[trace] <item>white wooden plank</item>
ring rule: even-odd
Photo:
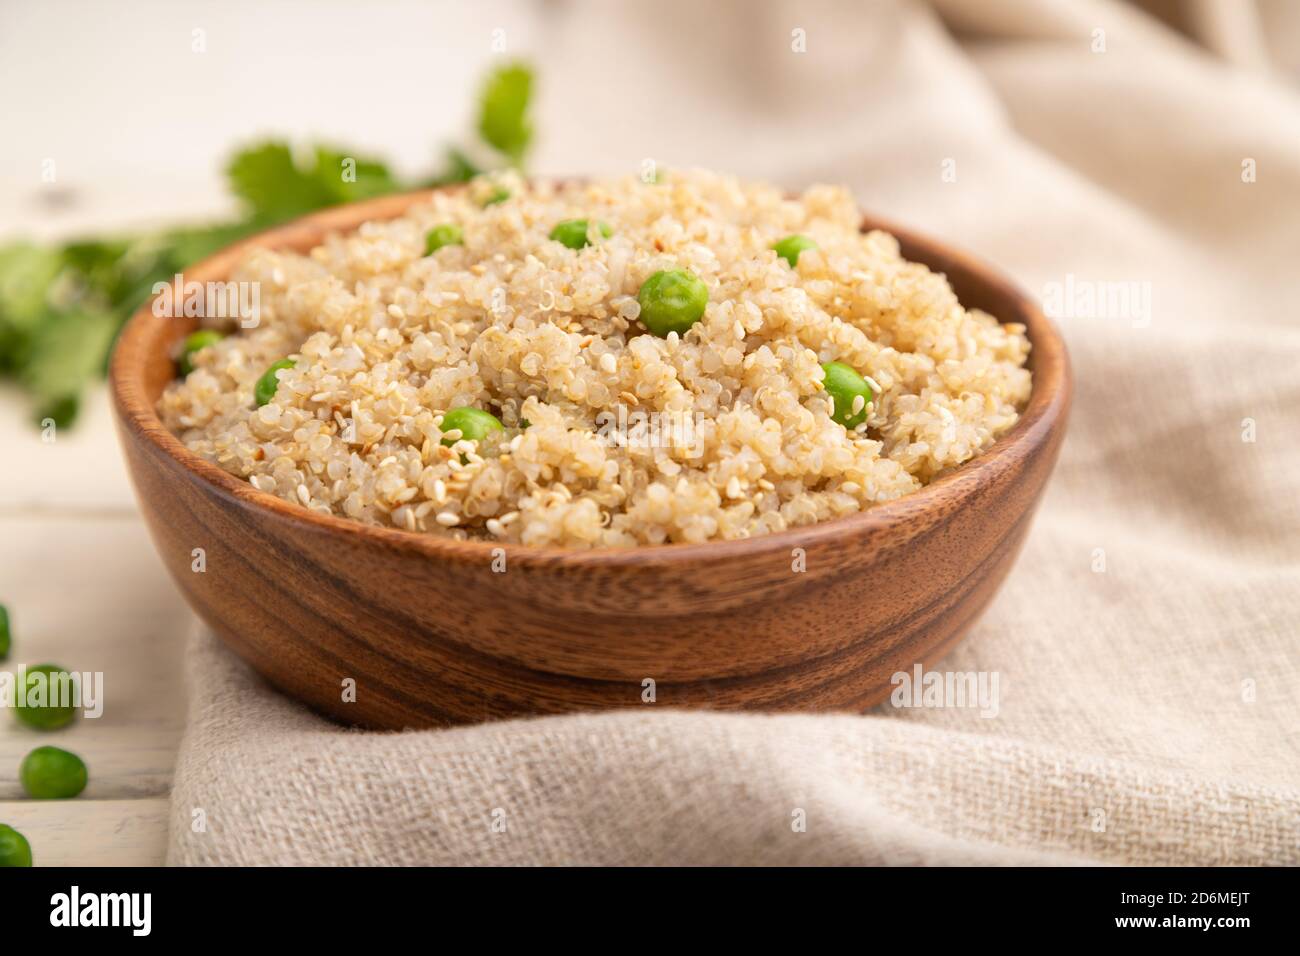
[[[34,424],[32,405],[11,387],[0,393],[0,445],[4,467],[0,468],[0,516],[5,517],[70,510],[135,514],[136,505],[116,438],[106,386],[100,385],[88,389],[83,398],[81,415],[72,427],[45,433]],[[22,554],[6,547],[0,563],[0,573]],[[0,587],[4,586],[5,577],[0,576]]]
[[[25,836],[32,848],[34,866],[154,866],[163,864],[166,855],[169,803],[165,797],[116,800],[0,801],[0,821],[13,827]]]
[[[103,715],[96,719],[80,717],[66,729],[41,733],[19,723],[12,714],[0,714],[0,801],[21,797],[17,768],[29,749],[48,743],[76,752],[87,762],[91,776],[85,799],[112,799],[160,796],[167,792],[184,718],[181,656],[192,615],[166,577],[139,518],[83,520],[74,516],[47,515],[37,518],[7,518],[0,522],[0,534],[6,543],[0,598],[10,609],[14,643],[9,660],[0,667],[15,674],[24,663],[54,662],[71,670],[103,673]]]

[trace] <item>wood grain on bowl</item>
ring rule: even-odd
[[[584,552],[442,539],[320,515],[260,491],[189,452],[160,422],[153,407],[175,371],[172,355],[196,320],[156,317],[144,306],[123,330],[111,364],[111,385],[120,436],[142,510],[163,560],[190,604],[220,637],[275,686],[341,721],[377,728],[424,727],[524,715],[623,707],[655,706],[829,710],[859,710],[889,695],[891,675],[937,659],[971,627],[1011,568],[1056,458],[1072,392],[1066,351],[1058,333],[1029,300],[986,267],[909,231],[868,219],[898,236],[906,256],[947,274],[964,305],[1028,326],[1034,389],[1019,422],[990,451],[920,491],[851,517],[742,541]],[[253,237],[186,271],[186,282],[222,280],[250,245],[307,250],[329,233],[397,215],[429,195],[424,192],[339,207]],[[346,680],[356,681],[355,702],[344,698]],[[194,571],[195,549],[203,549],[204,570]]]

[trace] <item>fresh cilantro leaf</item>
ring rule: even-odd
[[[385,164],[377,160],[357,156],[355,152],[318,145],[315,150],[315,163],[314,174],[324,191],[332,197],[332,204],[340,204],[399,192],[402,187],[393,176]]]
[[[38,247],[24,242],[18,242],[0,248],[0,322],[26,327],[38,320],[47,307],[47,291],[63,267],[63,258],[58,250]]]
[[[110,312],[78,308],[73,310],[49,313],[34,331],[27,360],[19,375],[19,381],[36,400],[38,408],[43,411],[78,395],[85,384],[97,375],[103,365],[103,358],[120,325],[119,317]]]
[[[0,248],[0,373],[10,374],[21,368],[30,352],[31,336],[49,310],[48,299],[50,289],[63,268],[63,259],[58,250],[41,248],[27,243],[14,243]]]
[[[288,143],[272,141],[236,153],[229,163],[226,171],[233,193],[247,203],[252,218],[269,223],[284,221],[331,204],[334,195],[316,177],[313,170],[304,170],[296,163]]]
[[[38,426],[43,426],[46,419],[52,420],[58,428],[66,428],[74,422],[80,408],[80,394],[74,394],[52,400],[39,407],[35,416],[35,421]]]
[[[529,67],[521,63],[514,63],[497,69],[490,74],[481,94],[478,124],[478,131],[485,141],[506,156],[513,165],[520,165],[532,139],[533,131],[527,115],[532,92],[533,74]]]
[[[462,151],[455,147],[448,147],[446,152],[445,167],[443,171],[433,178],[425,183],[426,188],[430,188],[467,182],[482,173],[482,169],[476,164]]]
[[[247,203],[254,221],[269,225],[329,206],[390,194],[403,188],[383,162],[340,148],[318,144],[305,160],[296,159],[288,144],[272,141],[242,150],[233,157],[227,168],[232,190]]]

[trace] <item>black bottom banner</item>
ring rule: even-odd
[[[561,926],[583,938],[604,927],[652,937],[687,925],[716,927],[734,944],[750,935],[770,945],[769,933],[861,933],[864,946],[894,937],[940,941],[1044,940],[1043,930],[1070,942],[1098,937],[1180,941],[1196,935],[1230,946],[1255,929],[1283,930],[1295,921],[1294,870],[1278,869],[954,869],[730,870],[455,870],[202,870],[50,869],[0,870],[6,945],[34,936],[116,939],[120,942],[262,942],[282,936],[300,943],[315,939],[337,944],[404,936],[420,925],[440,926],[438,933],[478,932],[494,943],[513,932],[535,943]]]

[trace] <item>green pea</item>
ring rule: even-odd
[[[824,384],[827,393],[833,401],[832,419],[848,429],[853,429],[867,419],[866,405],[873,401],[873,391],[864,378],[850,366],[837,362],[826,362],[822,367],[825,373]],[[853,408],[857,396],[862,396],[864,403],[862,409],[854,415]]]
[[[24,759],[20,768],[20,780],[24,789],[31,797],[39,799],[65,799],[75,797],[85,789],[88,777],[86,765],[78,756],[60,748],[49,746],[42,746],[31,751]]]
[[[73,681],[69,672],[57,665],[44,664],[26,668],[23,680],[25,693],[22,703],[15,702],[15,714],[21,721],[38,730],[52,730],[64,727],[74,719],[76,711],[71,700],[65,699],[65,694],[72,693]]]
[[[482,201],[482,206],[485,208],[505,201],[509,199],[511,194],[505,187],[498,187]]]
[[[708,300],[708,290],[703,281],[688,270],[667,270],[654,273],[642,285],[638,294],[641,321],[655,336],[664,337],[674,331],[682,335],[703,316]]]
[[[6,660],[8,656],[11,646],[11,634],[8,610],[4,605],[0,605],[0,661]]]
[[[200,350],[216,343],[224,337],[222,333],[216,330],[208,329],[202,329],[192,333],[185,339],[179,361],[179,368],[182,376],[186,376],[194,370],[191,360],[191,356]]]
[[[285,369],[292,368],[296,365],[294,360],[286,358],[273,363],[259,379],[255,386],[254,395],[258,408],[267,404],[275,397],[279,382],[278,372]]]
[[[427,256],[446,246],[463,244],[463,236],[461,227],[455,224],[443,224],[434,227],[426,235],[425,255]]]
[[[0,824],[0,868],[7,867],[32,867],[32,854],[30,845],[24,836],[8,825]]]
[[[589,221],[585,219],[572,219],[562,221],[556,225],[550,233],[549,238],[557,241],[570,249],[577,250],[589,245]],[[607,238],[612,235],[612,228],[604,222],[597,222],[597,229],[602,237]]]
[[[460,407],[444,413],[441,430],[444,434],[457,429],[461,434],[461,439],[480,441],[493,431],[503,430],[503,424],[491,413],[472,407]],[[454,446],[455,440],[444,438],[441,443],[446,446]]]
[[[792,268],[796,267],[800,255],[803,251],[819,249],[818,245],[809,237],[796,234],[792,234],[774,243],[772,247],[780,257],[784,258]]]

